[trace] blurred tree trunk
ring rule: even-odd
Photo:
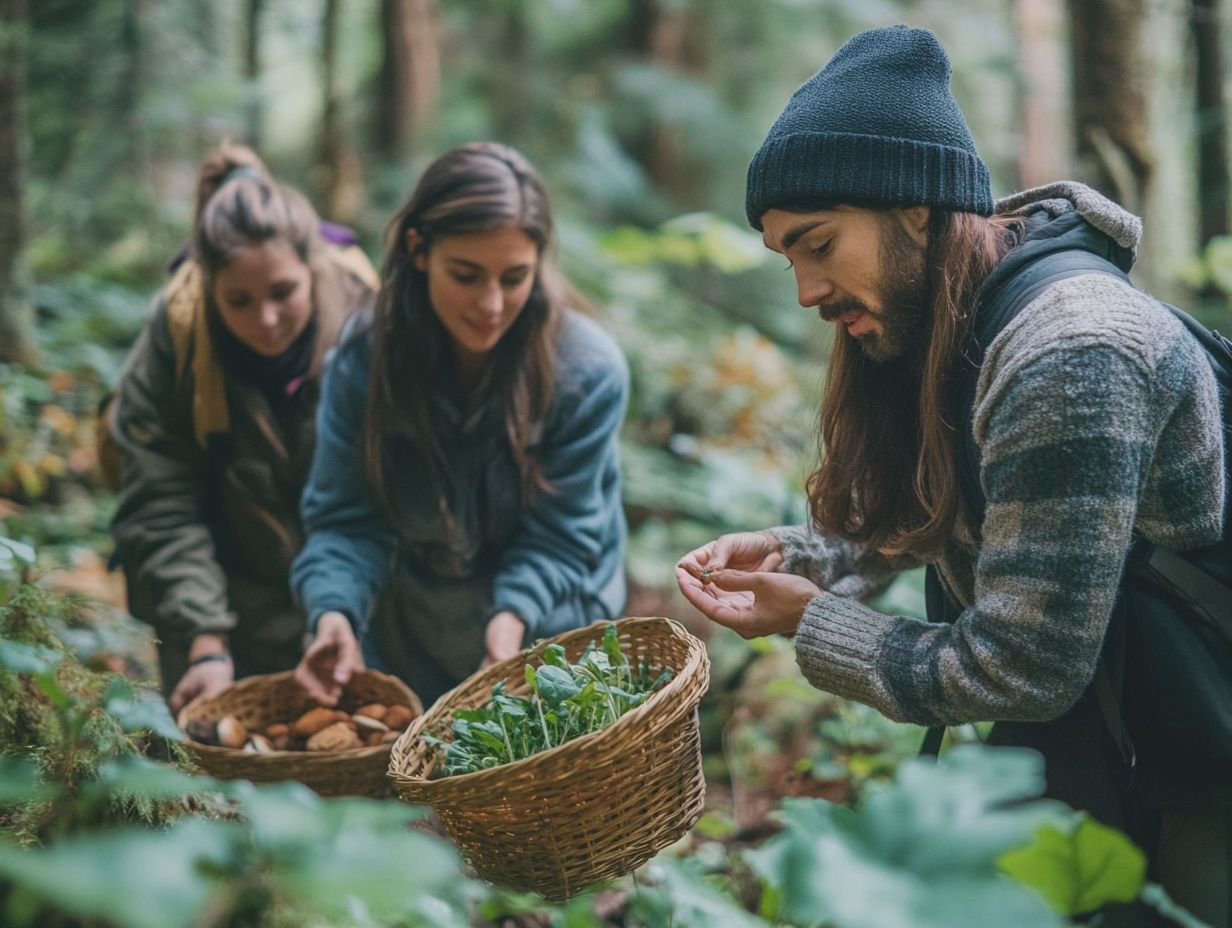
[[[1018,161],[1019,184],[1024,189],[1040,186],[1068,176],[1069,139],[1065,97],[1063,29],[1064,21],[1064,0],[1014,0],[1019,80],[1019,104],[1021,133]]]
[[[496,140],[512,145],[519,145],[530,132],[532,105],[528,76],[530,72],[531,30],[528,21],[526,0],[505,0],[499,5],[501,9],[495,35],[494,48],[498,50],[499,60],[490,63],[491,84],[488,97],[492,101],[491,120]]]
[[[321,30],[322,42],[321,51],[323,103],[319,158],[315,173],[319,207],[326,217],[347,223],[352,220],[359,207],[359,180],[358,159],[353,147],[347,143],[338,74],[337,46],[340,0],[325,0]]]
[[[441,68],[436,0],[381,0],[381,12],[384,53],[380,77],[380,88],[376,135],[377,150],[390,160],[404,160],[420,147],[433,128],[439,107],[441,88]]]
[[[25,82],[27,42],[29,38],[26,0],[0,0],[0,362],[31,362],[35,356],[35,332],[25,255],[27,229],[24,196],[26,169]]]
[[[117,115],[119,124],[124,126],[124,155],[121,160],[122,168],[135,184],[148,173],[140,110],[141,97],[145,82],[144,44],[140,25],[144,0],[124,0],[121,33],[122,63],[117,88]]]
[[[653,67],[669,73],[687,74],[704,79],[708,68],[705,37],[707,33],[705,16],[696,3],[663,2],[659,0],[632,0],[628,19],[630,47]],[[644,131],[633,143],[633,153],[657,189],[679,204],[688,208],[699,208],[705,203],[707,191],[704,166],[691,162],[684,154],[678,129],[662,119],[653,117]]]
[[[262,59],[261,26],[265,0],[246,0],[244,46],[244,75],[247,85],[247,102],[245,108],[246,142],[259,152],[261,148],[265,103],[260,84]]]
[[[1198,170],[1197,184],[1199,221],[1199,247],[1204,246],[1212,237],[1229,234],[1228,209],[1230,189],[1227,155],[1228,138],[1226,101],[1224,91],[1225,75],[1220,38],[1221,0],[1192,0],[1191,23],[1195,43]]]
[[[1153,168],[1148,139],[1146,93],[1147,70],[1143,46],[1144,0],[1070,0],[1075,140],[1081,178],[1134,213],[1142,214]]]

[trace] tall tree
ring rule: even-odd
[[[1066,115],[1063,30],[1065,16],[1063,0],[1014,0],[1017,57],[1020,136],[1018,159],[1019,184],[1023,188],[1035,187],[1069,175],[1067,154],[1070,148],[1066,124]]]
[[[377,149],[389,160],[403,160],[418,148],[431,133],[439,109],[441,89],[441,67],[436,0],[381,0],[381,30],[384,43],[376,134]]]
[[[25,82],[28,35],[26,0],[0,0],[0,360],[26,362],[34,360],[35,344],[34,319],[29,292],[28,273],[25,261],[26,227],[24,188],[26,169]]]
[[[1190,14],[1196,61],[1196,103],[1197,117],[1199,245],[1203,245],[1212,238],[1229,233],[1228,211],[1230,190],[1229,168],[1227,159],[1228,145],[1227,108],[1224,90],[1225,73],[1220,33],[1221,13],[1221,0],[1192,0]]]
[[[633,0],[627,21],[628,39],[632,51],[653,67],[667,74],[705,77],[708,61],[705,39],[707,34],[705,13],[696,2],[665,2],[661,0]],[[683,206],[698,208],[706,201],[705,170],[686,157],[679,130],[661,117],[653,116],[632,146],[634,155],[658,189]]]
[[[1084,180],[1138,214],[1142,213],[1153,170],[1147,123],[1146,80],[1148,73],[1145,61],[1143,38],[1145,0],[1070,0],[1073,90],[1076,145],[1080,172]]]
[[[128,176],[134,180],[149,175],[140,114],[141,96],[146,82],[144,44],[141,26],[144,0],[124,0],[122,12],[120,41],[122,52],[121,71],[116,86],[116,105],[118,121],[124,128],[122,164]]]
[[[244,44],[244,76],[247,84],[246,125],[246,141],[257,150],[261,149],[264,117],[264,99],[260,85],[262,69],[262,21],[266,0],[246,0]]]
[[[341,0],[325,0],[323,12],[321,35],[322,92],[323,98],[319,158],[316,172],[318,200],[323,213],[333,219],[349,222],[358,208],[358,179],[357,158],[352,148],[346,143],[342,99],[339,87],[337,38]]]

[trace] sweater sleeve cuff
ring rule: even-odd
[[[346,617],[357,639],[362,641],[364,630],[357,622],[351,610],[334,605],[323,605],[315,608],[308,614],[307,630],[312,636],[316,634],[320,618],[325,614],[331,612],[340,613]]]
[[[823,593],[811,600],[806,608],[794,639],[798,663],[805,677],[813,686],[846,699],[872,706],[895,721],[901,718],[901,713],[876,672],[877,659],[884,639],[896,619],[873,611],[854,600],[829,593]]]
[[[781,546],[784,560],[779,568],[779,572],[806,576],[816,556],[816,540],[807,526],[782,526],[766,529],[766,531],[775,537]]]
[[[541,636],[544,624],[541,610],[531,598],[509,589],[496,591],[494,606],[488,612],[485,623],[498,613],[506,611],[514,613],[525,625],[523,641],[527,646]]]
[[[237,617],[233,612],[228,611],[208,617],[196,618],[181,630],[182,636],[188,640],[200,634],[218,634],[225,635],[231,632],[237,626]]]

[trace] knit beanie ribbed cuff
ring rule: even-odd
[[[991,216],[994,206],[987,167],[978,156],[958,148],[909,139],[845,133],[800,133],[769,138],[752,160],[748,173],[746,212],[750,224],[760,231],[762,215],[770,208],[807,203],[822,193],[827,201],[838,203],[846,201],[897,206],[928,205]]]

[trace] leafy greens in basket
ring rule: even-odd
[[[453,715],[453,741],[446,741],[425,735],[423,739],[444,753],[444,774],[448,776],[487,769],[528,757],[572,739],[602,729],[641,703],[672,678],[670,668],[652,677],[648,659],[643,659],[639,667],[632,665],[621,649],[615,624],[608,624],[599,647],[592,641],[575,664],[568,663],[563,646],[551,644],[544,648],[541,666],[525,665],[524,674],[531,691],[529,699],[506,692],[504,679],[493,687],[491,700],[479,709],[457,709]]]

